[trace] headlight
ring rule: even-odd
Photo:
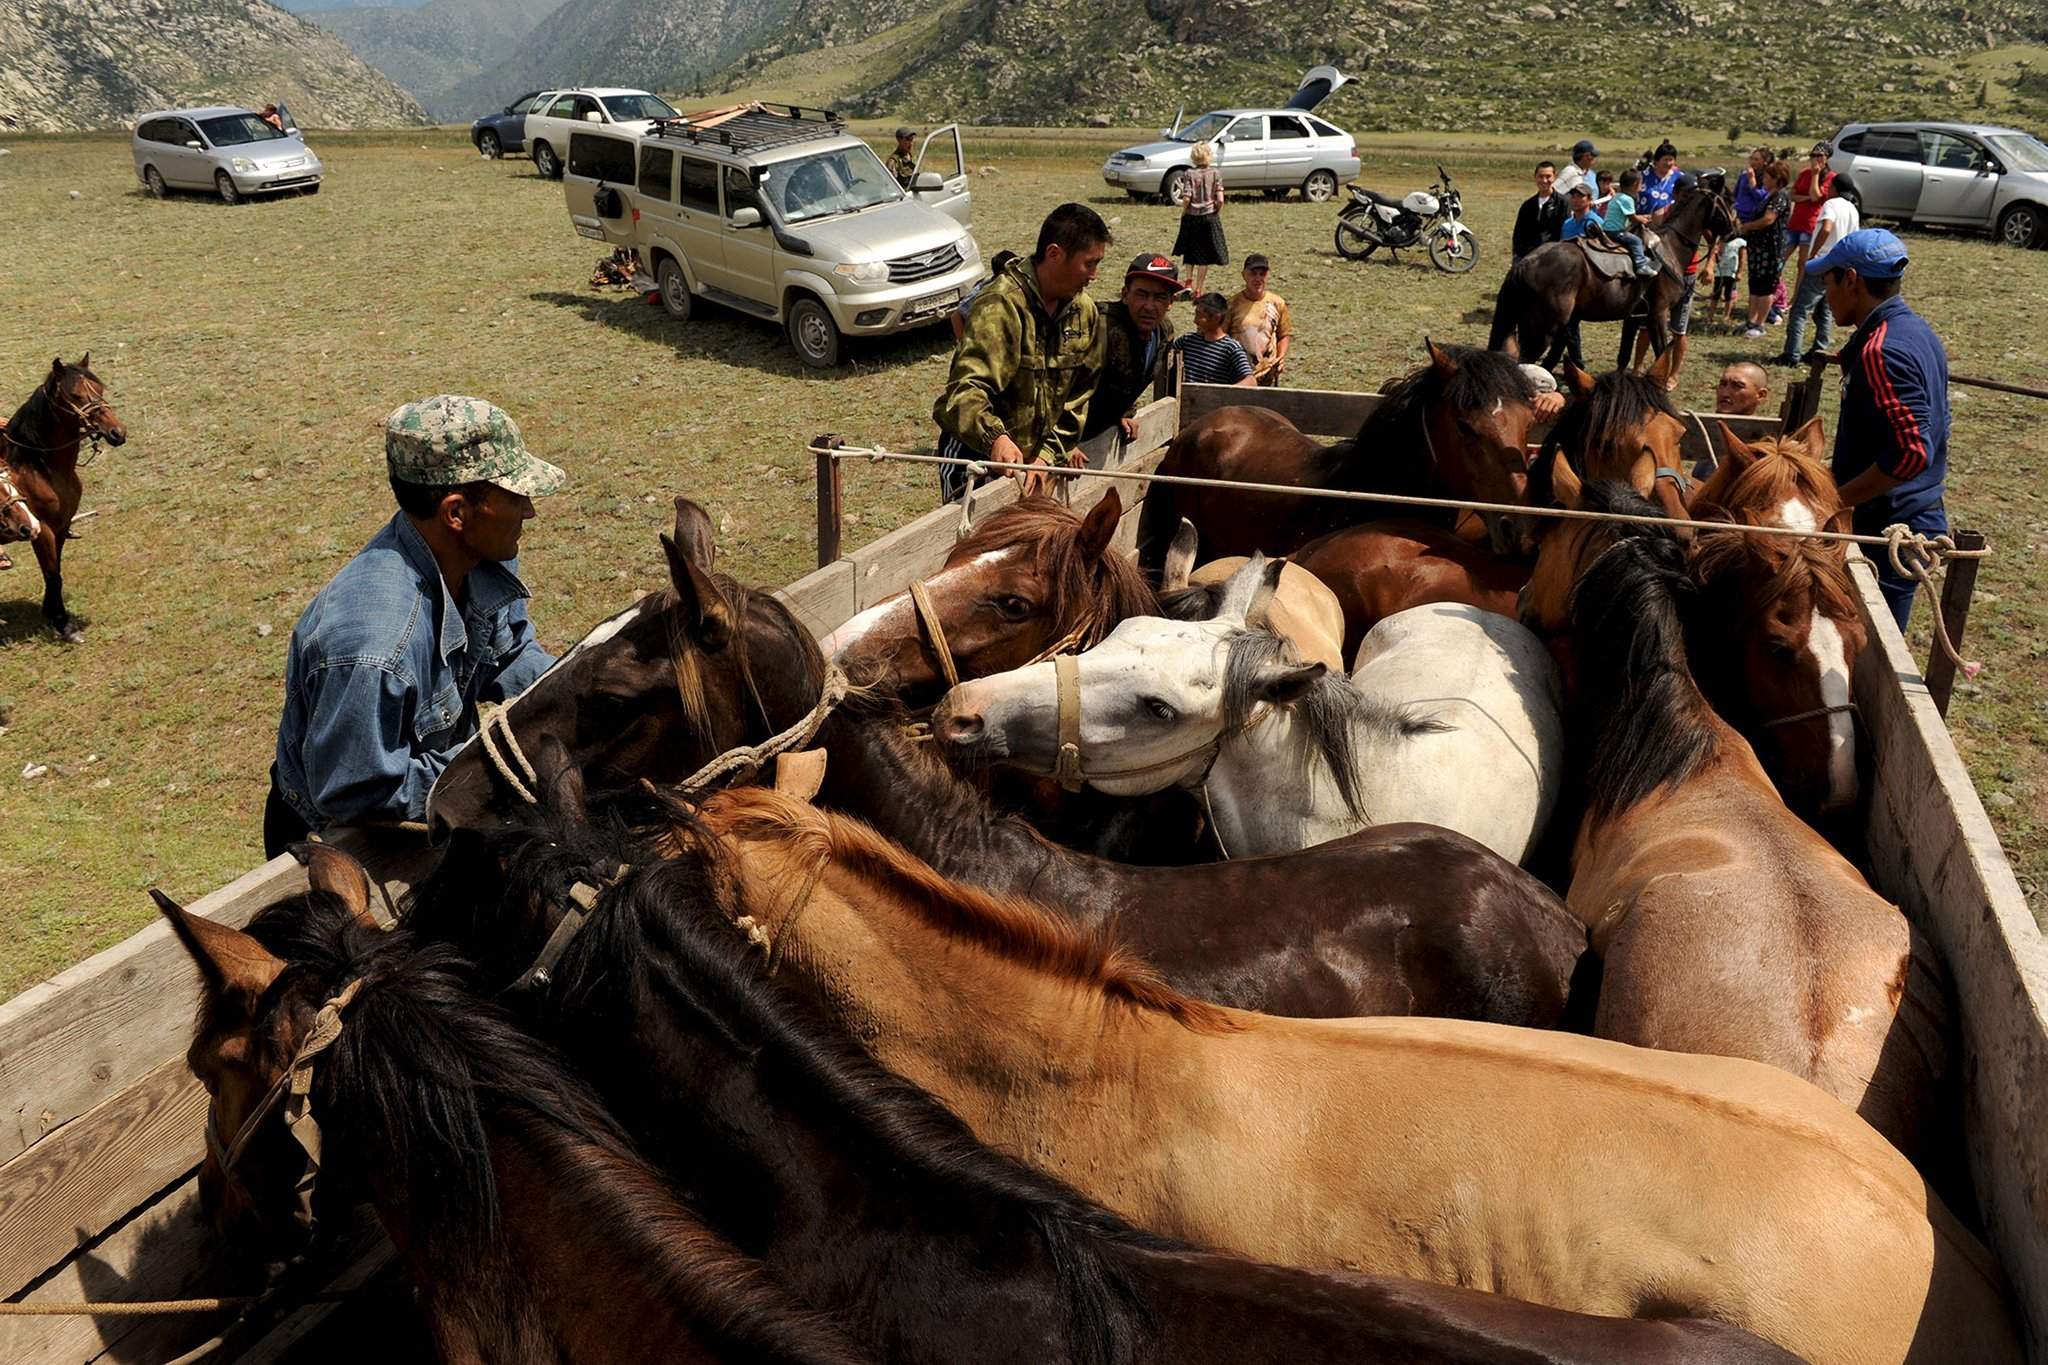
[[[972,234],[970,233],[963,236],[958,243],[958,248],[961,253],[964,263],[978,263],[980,259],[978,244]]]
[[[888,272],[887,262],[854,263],[836,264],[833,268],[834,275],[859,282],[870,282],[887,278]]]
[[[255,172],[255,165],[251,160],[241,157],[231,158],[231,167],[235,172],[246,174]]]

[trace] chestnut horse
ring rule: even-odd
[[[1412,519],[1390,519],[1342,529],[1313,540],[1295,552],[1289,563],[1313,574],[1333,592],[1343,617],[1342,657],[1347,668],[1368,632],[1381,620],[1413,607],[1442,603],[1463,604],[1515,618],[1516,597],[1528,577],[1528,566],[1471,543],[1450,529]]]
[[[89,440],[96,452],[102,442],[119,448],[127,439],[125,428],[107,401],[104,383],[89,369],[90,353],[69,366],[57,357],[45,379],[0,430],[0,544],[22,539],[31,542],[44,580],[43,615],[52,630],[67,643],[83,642],[84,633],[64,604],[61,559],[82,495],[78,459],[80,444]],[[12,566],[0,550],[0,569]]]
[[[1220,1010],[1172,991],[1122,953],[1034,908],[951,884],[861,825],[759,788],[722,791],[701,809],[738,887],[719,904],[767,957],[766,969],[796,978],[892,1071],[929,1091],[989,1145],[1024,1157],[1145,1228],[1276,1264],[1348,1268],[1492,1290],[1581,1312],[1650,1317],[1714,1315],[1817,1362],[2018,1362],[2022,1357],[1996,1265],[1903,1156],[1836,1100],[1781,1070],[1738,1059],[1640,1049],[1595,1038],[1444,1019],[1299,1020]],[[700,1102],[687,1085],[648,1084],[640,1070],[634,1088]],[[523,885],[510,892],[515,912],[536,897]]]
[[[542,818],[531,830],[464,838],[413,898],[406,922],[475,945],[490,982],[506,981],[557,928],[574,887],[605,886],[541,996],[526,995],[535,1024],[558,1037],[707,1220],[869,1348],[903,1365],[1342,1365],[1365,1360],[1437,1365],[1585,1365],[1620,1360],[1657,1365],[1789,1365],[1792,1356],[1727,1323],[1702,1321],[1669,1303],[1653,1322],[1562,1312],[1464,1286],[1250,1261],[1138,1229],[1060,1181],[982,1143],[932,1096],[888,1072],[834,1020],[804,969],[767,966],[753,944],[768,941],[807,875],[763,894],[749,853],[692,830],[672,861],[647,863],[637,843],[570,820]],[[1036,953],[1081,996],[1108,982],[1144,1014],[1176,1015],[1206,1031],[1228,1026],[1205,1006],[1178,998],[1112,945],[1079,938],[1020,907],[980,946],[964,938],[957,951],[968,958]],[[1076,1033],[1040,1055],[1047,1080],[1081,1067],[1102,1039]],[[920,866],[918,897],[944,916],[950,887]],[[1283,1200],[1292,1193],[1286,1167],[1262,1171],[1255,1185]],[[1002,916],[1011,906],[977,903],[975,911]],[[1288,1130],[1294,1115],[1264,1116]],[[1124,1165],[1116,1153],[1098,1175]]]
[[[1698,534],[1692,553],[1692,573],[1708,603],[1690,632],[1696,680],[1716,711],[1747,738],[1789,806],[1810,821],[1854,806],[1858,793],[1855,710],[1850,694],[1856,660],[1867,639],[1843,543],[1709,531]],[[1693,498],[1693,518],[1832,531],[1844,512],[1828,464],[1820,421],[1816,418],[1796,433],[1746,444],[1723,426],[1724,460]]]
[[[187,912],[157,892],[158,904],[201,972],[202,1005],[187,1061],[210,1095],[208,1154],[201,1169],[202,1194],[233,1251],[258,1265],[305,1249],[295,1187],[313,1170],[312,1212],[340,1220],[359,1198],[371,1201],[405,1261],[441,1360],[479,1365],[600,1365],[657,1354],[663,1361],[848,1365],[870,1358],[701,1221],[638,1155],[582,1082],[469,986],[474,970],[444,945],[379,927],[368,908],[369,878],[346,853],[305,844],[312,890],[261,910],[246,933]],[[302,1064],[311,1070],[310,1108],[300,1119],[274,1094]],[[315,1118],[320,1156],[312,1165],[293,1140]],[[341,1030],[317,1052],[307,1041],[323,1017]]]
[[[1566,362],[1565,384],[1576,395],[1546,437],[1529,471],[1529,504],[1536,506],[1556,505],[1551,468],[1560,454],[1569,458],[1577,477],[1587,481],[1620,481],[1656,503],[1668,517],[1684,518],[1691,484],[1683,466],[1684,421],[1668,396],[1665,381],[1676,351],[1666,351],[1648,373],[1624,370],[1593,376]],[[1522,549],[1530,551],[1549,523],[1546,519],[1526,518]]]
[[[1575,844],[1568,904],[1587,924],[1604,965],[1595,1032],[1601,1037],[1686,1052],[1752,1058],[1801,1076],[1851,1106],[1900,1149],[1935,1170],[1946,1160],[1954,1121],[1942,1102],[1956,1046],[1944,974],[1929,944],[1839,853],[1787,808],[1747,742],[1715,713],[1692,681],[1681,613],[1693,593],[1684,551],[1668,528],[1574,519],[1549,532],[1522,600],[1524,617],[1540,630],[1570,632],[1580,685],[1568,706],[1568,736],[1583,776],[1586,811]],[[1567,506],[1648,515],[1649,505],[1623,484],[1572,482],[1569,463],[1558,462],[1558,484]]]
[[[1524,502],[1527,433],[1534,419],[1532,387],[1518,365],[1506,355],[1427,342],[1429,362],[1394,384],[1351,440],[1324,445],[1304,435],[1276,412],[1254,406],[1232,406],[1205,415],[1178,433],[1158,469],[1159,474],[1353,491],[1463,498],[1510,504]],[[1139,530],[1139,563],[1156,572],[1183,517],[1194,522],[1210,555],[1286,554],[1327,531],[1397,512],[1377,503],[1155,484],[1145,499]],[[1454,516],[1447,512],[1423,518],[1451,526]]]

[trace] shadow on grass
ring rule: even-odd
[[[830,379],[840,372],[809,369],[795,356],[779,324],[700,299],[694,300],[691,320],[680,323],[636,294],[587,294],[543,290],[529,295],[532,300],[576,311],[585,318],[671,347],[678,355],[742,366],[764,374],[801,379]],[[870,366],[899,361],[910,365],[952,350],[951,332],[943,326],[930,326],[877,338],[847,337],[844,349],[846,363]]]
[[[42,614],[40,596],[34,598],[0,599],[0,647],[36,642],[55,644],[59,643]],[[19,574],[26,568],[29,582],[41,585],[33,560],[24,565],[18,557],[12,573]],[[74,610],[72,617],[74,623],[89,633],[90,619]]]

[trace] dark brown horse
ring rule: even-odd
[[[1611,276],[1597,271],[1578,242],[1552,242],[1538,247],[1513,264],[1496,300],[1489,348],[1534,360],[1545,356],[1559,331],[1572,322],[1623,320],[1640,307],[1646,311],[1651,344],[1661,356],[1670,338],[1669,314],[1688,284],[1686,269],[1702,246],[1725,238],[1736,227],[1733,210],[1726,194],[1698,188],[1680,192],[1669,217],[1656,230],[1663,243],[1663,263],[1657,275],[1645,282],[1627,272]],[[1616,364],[1625,365],[1629,357],[1623,355]]]
[[[307,1234],[293,1189],[310,1168],[283,1111],[265,1099],[302,1062],[312,1070],[308,1113],[321,1138],[311,1210],[325,1220],[367,1198],[404,1257],[441,1359],[466,1365],[607,1365],[624,1360],[841,1365],[868,1359],[830,1324],[797,1303],[754,1261],[711,1230],[637,1154],[585,1086],[496,1006],[471,993],[474,970],[443,944],[378,927],[368,909],[369,882],[359,864],[325,846],[306,846],[312,890],[261,911],[246,933],[188,913],[159,894],[158,903],[201,972],[204,998],[188,1061],[210,1095],[211,1144],[201,1175],[203,1198],[235,1251],[258,1263],[302,1250]],[[341,1030],[325,1049],[299,1056],[324,1011]]]
[[[828,1016],[804,972],[776,969],[733,924],[778,925],[789,899],[754,900],[732,849],[705,830],[685,840],[676,860],[648,864],[640,845],[571,820],[545,818],[529,830],[463,837],[413,899],[407,922],[484,952],[488,980],[507,980],[555,929],[572,886],[613,883],[562,956],[546,996],[531,1003],[535,1024],[560,1040],[715,1228],[762,1259],[799,1297],[838,1319],[863,1345],[905,1365],[1206,1365],[1272,1365],[1369,1360],[1469,1365],[1550,1362],[1787,1362],[1787,1354],[1725,1324],[1588,1317],[1456,1287],[1251,1262],[1139,1230],[1056,1181],[977,1141],[959,1117],[881,1066]],[[1109,944],[1084,941],[1016,906],[1007,929],[1070,972],[1113,978],[1145,1000],[1183,1010],[1192,1028],[1217,1028],[1196,1003],[1181,1001]]]
[[[1512,504],[1524,501],[1527,432],[1533,421],[1533,389],[1518,365],[1506,356],[1428,342],[1429,362],[1394,384],[1352,439],[1328,445],[1312,440],[1275,412],[1254,406],[1228,407],[1206,415],[1179,433],[1158,469],[1161,474],[1402,495],[1442,496]],[[1288,554],[1316,536],[1378,516],[1408,515],[1452,525],[1452,517],[1361,502],[1156,484],[1145,499],[1139,533],[1139,563],[1156,574],[1183,517],[1195,523],[1206,555]]]
[[[63,599],[61,559],[83,492],[77,469],[80,444],[123,446],[126,430],[106,399],[104,383],[89,369],[90,353],[71,366],[56,358],[46,378],[0,430],[0,544],[21,539],[31,542],[44,580],[43,615],[53,631],[67,643],[81,642],[85,634],[68,612]],[[11,567],[4,552],[0,552],[0,568]]]
[[[1380,620],[1412,607],[1440,603],[1461,603],[1516,618],[1516,596],[1528,578],[1528,564],[1493,553],[1444,527],[1410,519],[1393,519],[1346,528],[1313,540],[1291,556],[1291,563],[1313,574],[1334,592],[1344,612],[1343,658],[1352,660],[1366,634]]]

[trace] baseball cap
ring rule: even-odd
[[[512,493],[535,497],[555,493],[567,479],[563,470],[530,454],[517,425],[505,411],[482,399],[455,395],[440,395],[400,406],[385,421],[387,467],[394,478],[430,487],[444,487],[477,481],[488,482]]]
[[[1268,258],[1265,254],[1255,252],[1246,256],[1242,269],[1246,271],[1259,270],[1270,270],[1270,263]]]
[[[914,130],[908,127],[899,127],[895,129],[894,137],[899,140],[915,137]]]
[[[1540,365],[1525,363],[1518,366],[1534,392],[1538,394],[1558,392],[1558,385],[1554,374]]]
[[[1590,139],[1581,139],[1572,147],[1572,153],[1574,157],[1581,155],[1590,154],[1595,156],[1599,155],[1598,149]]]
[[[1135,257],[1126,272],[1125,279],[1140,277],[1155,279],[1178,291],[1182,287],[1173,262],[1168,256],[1147,252]]]
[[[1215,291],[1209,291],[1197,297],[1194,302],[1197,309],[1222,314],[1228,312],[1228,301],[1222,293]]]
[[[1567,192],[1567,196],[1578,196],[1590,199],[1593,193],[1583,179],[1571,185]]]
[[[1865,228],[1848,234],[1804,266],[1809,275],[1835,269],[1851,269],[1864,278],[1890,280],[1902,275],[1909,261],[1905,246],[1891,231],[1880,228]]]

